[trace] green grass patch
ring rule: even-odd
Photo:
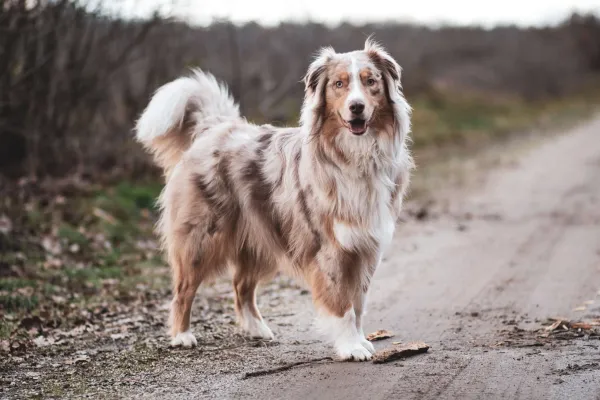
[[[33,280],[15,277],[16,278],[0,278],[0,291],[12,291],[20,288],[29,287],[37,287],[37,282]]]
[[[0,307],[6,311],[10,312],[21,311],[25,310],[29,311],[37,307],[39,300],[37,296],[31,296],[31,297],[18,294],[0,294]]]
[[[13,329],[13,325],[8,323],[10,322],[4,320],[0,320],[0,339],[5,339],[9,338]]]
[[[102,192],[98,193],[95,200],[95,205],[110,214],[121,222],[127,222],[139,218],[141,210],[145,209],[150,210],[154,210],[157,198],[162,190],[162,184],[158,183],[153,183],[136,185],[125,182],[114,187]]]
[[[123,277],[123,268],[116,266],[111,266],[109,267],[104,267],[100,268],[96,267],[80,268],[68,268],[64,270],[65,275],[72,281],[80,283],[91,283],[95,285],[99,284],[101,279],[111,279]]]
[[[47,296],[53,295],[59,293],[60,293],[60,288],[56,285],[55,285],[48,283],[44,283],[42,287],[42,293]]]
[[[117,265],[122,257],[122,252],[117,249],[116,249],[112,251],[101,256],[100,263],[104,266]]]
[[[520,99],[486,95],[433,92],[428,95],[410,99],[413,110],[413,139],[415,152],[421,149],[430,150],[434,148],[442,149],[447,146],[484,144],[509,135],[537,128],[556,127],[582,118],[597,110],[600,96],[596,93],[581,95],[565,99],[528,102]]]
[[[41,224],[44,220],[44,214],[39,209],[35,208],[31,208],[26,212],[26,216],[28,224],[31,226],[37,226]]]
[[[87,245],[88,241],[87,237],[76,229],[64,223],[58,230],[58,236],[66,241],[71,244],[77,244],[81,246]]]

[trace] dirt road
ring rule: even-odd
[[[283,371],[245,379],[243,374],[332,355],[330,347],[320,341],[311,328],[313,314],[309,295],[285,279],[267,287],[260,299],[262,311],[276,335],[275,343],[248,342],[234,335],[230,319],[224,332],[213,327],[216,318],[206,317],[207,301],[230,294],[226,283],[200,292],[194,325],[201,346],[188,351],[166,349],[161,327],[140,332],[128,346],[98,346],[90,355],[90,365],[74,370],[81,377],[56,393],[63,397],[86,393],[94,397],[293,399],[595,399],[600,399],[600,339],[581,333],[578,337],[542,338],[536,332],[549,317],[559,316],[574,320],[600,319],[600,118],[567,134],[549,139],[529,150],[517,153],[512,164],[495,169],[478,186],[459,193],[453,190],[435,194],[436,203],[421,220],[412,219],[400,225],[391,249],[377,273],[371,288],[366,330],[388,329],[397,333],[394,339],[374,343],[378,349],[391,345],[391,341],[423,340],[431,346],[430,353],[383,365],[368,363],[313,362]],[[154,334],[158,344],[152,351],[140,352],[138,345]],[[46,385],[44,393],[52,393],[57,377],[52,386]]]
[[[423,340],[433,347],[429,354],[390,365],[337,363],[298,368],[275,375],[233,382],[225,387],[214,387],[216,397],[305,399],[316,398],[422,399],[497,399],[600,398],[600,341],[583,340],[557,346],[521,347],[494,345],[507,339],[498,331],[535,326],[536,322],[557,315],[575,318],[600,315],[600,124],[598,120],[522,155],[514,166],[495,171],[483,186],[470,195],[454,197],[449,203],[449,213],[427,223],[410,223],[400,227],[391,252],[377,273],[371,290],[367,332],[382,328],[395,331],[399,341]],[[593,298],[596,302],[577,314],[572,310]],[[381,342],[380,348],[390,344]]]

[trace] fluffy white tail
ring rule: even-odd
[[[228,117],[235,118],[239,117],[239,109],[231,97],[226,86],[220,85],[212,75],[196,69],[190,77],[182,77],[159,88],[152,98],[149,104],[136,124],[136,138],[154,155],[156,163],[163,168],[168,176],[173,167],[178,163],[184,153],[191,145],[195,137],[195,128],[199,123],[212,117]]]

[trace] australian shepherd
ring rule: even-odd
[[[241,329],[250,336],[265,339],[274,338],[256,306],[256,286],[280,270],[301,278],[310,286],[320,325],[331,339],[340,359],[369,360],[375,348],[364,336],[362,322],[370,280],[392,238],[413,163],[407,144],[410,127],[410,108],[402,93],[400,66],[383,48],[367,39],[364,50],[338,54],[331,48],[321,49],[304,77],[305,95],[299,127],[283,128],[248,123],[240,114],[226,87],[218,83],[213,76],[199,70],[162,86],[154,95],[136,126],[137,139],[153,154],[157,163],[165,170],[166,184],[159,201],[162,210],[158,229],[173,272],[173,297],[170,321],[172,346],[192,347],[198,343],[190,329],[190,313],[197,288],[204,281],[232,270],[236,312]]]

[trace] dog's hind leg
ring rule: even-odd
[[[199,216],[194,221],[190,218],[185,219],[186,222],[171,228],[173,233],[167,236],[167,251],[173,274],[173,291],[174,295],[171,307],[170,323],[172,340],[170,345],[175,346],[191,347],[196,345],[196,340],[190,329],[190,316],[193,301],[198,288],[203,281],[217,277],[226,272],[225,253],[225,247],[213,233],[207,231],[212,225],[208,219],[209,223],[195,224],[191,222],[208,220],[204,215],[194,214]]]
[[[214,251],[208,251],[215,246],[201,229],[191,229],[180,235],[174,236],[170,242],[169,255],[170,261],[173,271],[173,287],[174,295],[171,307],[170,323],[172,340],[170,345],[175,346],[191,347],[197,344],[196,340],[190,329],[190,317],[193,301],[198,288],[202,282],[210,276],[217,276],[224,264]]]
[[[171,306],[170,322],[172,339],[171,346],[175,346],[191,347],[197,344],[196,339],[190,329],[190,319],[191,309],[196,292],[202,281],[201,271],[192,266],[174,265],[173,267],[174,271],[173,278],[174,297]]]
[[[240,262],[241,260],[235,263],[235,270],[233,279],[233,283],[235,295],[235,308],[239,323],[243,331],[251,337],[272,340],[274,336],[271,330],[264,321],[256,304],[256,290],[259,282],[269,276],[271,271],[263,266],[253,262]]]

